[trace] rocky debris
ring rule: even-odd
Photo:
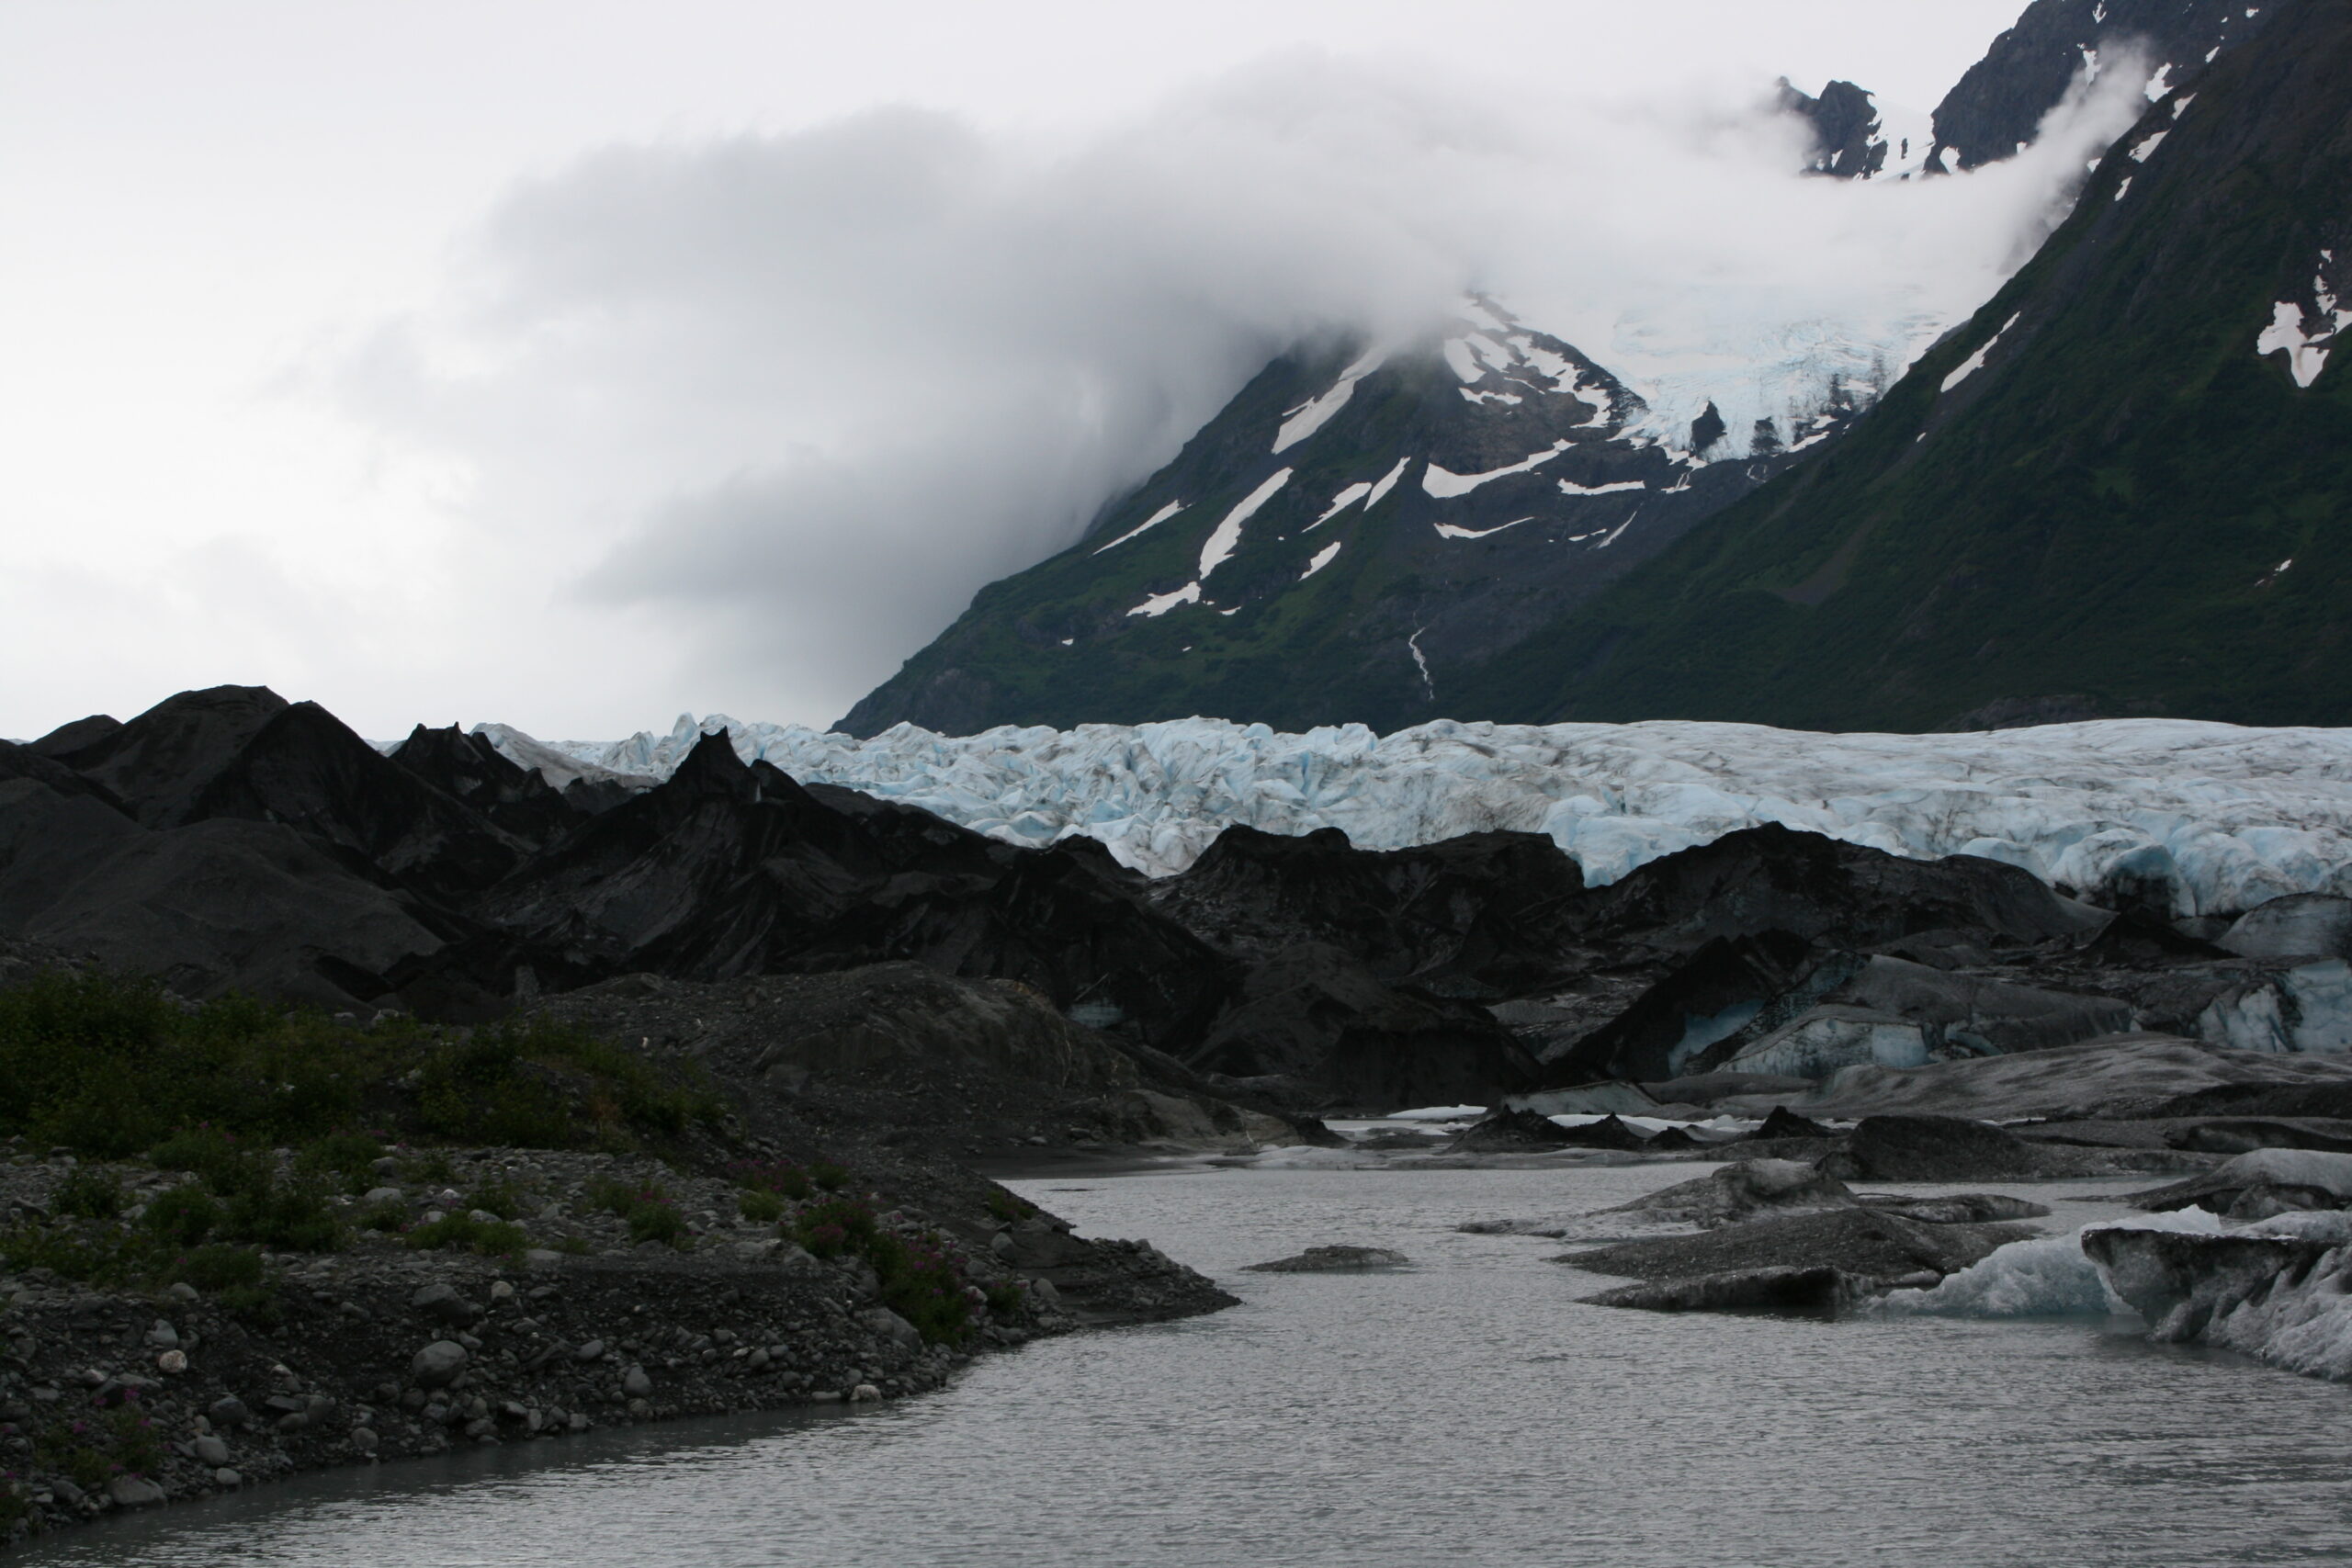
[[[1595,1122],[1560,1129],[1565,1146],[1591,1149],[1623,1151],[1643,1151],[1650,1146],[1651,1139],[1612,1113]]]
[[[1284,1273],[1359,1271],[1404,1266],[1410,1262],[1407,1256],[1395,1250],[1350,1245],[1312,1246],[1297,1255],[1272,1261],[1246,1266],[1246,1271]]]
[[[1580,1299],[1588,1304],[1666,1312],[1748,1312],[1832,1316],[1871,1292],[1872,1284],[1830,1266],[1780,1266],[1709,1274],[1622,1287]]]
[[[1905,1280],[1925,1270],[1939,1276],[1968,1267],[2007,1242],[2030,1238],[2035,1233],[2020,1225],[2003,1224],[1924,1224],[1861,1207],[1841,1207],[1813,1213],[1764,1217],[1690,1235],[1648,1238],[1563,1256],[1554,1259],[1590,1272],[1663,1281],[1763,1269],[1831,1268],[1851,1276],[1878,1280]]]
[[[1095,1322],[1137,1322],[1215,1309],[1233,1299],[1143,1242],[1094,1242],[978,1179],[880,1160],[890,1193],[820,1166],[827,1186],[746,1203],[741,1174],[704,1173],[647,1156],[502,1148],[388,1153],[368,1196],[329,1201],[356,1228],[341,1252],[261,1254],[258,1284],[130,1290],[79,1284],[40,1266],[0,1273],[0,1464],[27,1480],[0,1495],[0,1514],[16,1535],[122,1507],[198,1495],[326,1465],[491,1443],[551,1439],[598,1426],[792,1404],[897,1398],[938,1386],[972,1357]],[[141,1167],[36,1156],[19,1142],[0,1169],[0,1211],[100,1248],[187,1179]],[[820,1259],[795,1241],[834,1213],[869,1215],[876,1232],[952,1267],[970,1316],[962,1330],[944,1316],[920,1325],[855,1246]],[[511,1257],[424,1248],[443,1215],[469,1217],[477,1235],[513,1236]],[[119,1192],[115,1217],[69,1220],[71,1190]],[[516,1219],[465,1208],[492,1201]],[[74,1421],[97,1436],[68,1442]]]
[[[2266,1148],[2237,1156],[2217,1168],[2167,1186],[2132,1195],[2128,1201],[2140,1209],[2157,1212],[2199,1207],[2234,1220],[2261,1220],[2277,1214],[2312,1210],[2339,1210],[2352,1207],[2352,1154],[2279,1148]]]

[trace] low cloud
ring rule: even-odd
[[[401,448],[462,465],[465,516],[495,556],[550,581],[576,626],[607,614],[673,666],[657,683],[754,716],[830,720],[944,626],[979,586],[1071,542],[1102,504],[1146,477],[1280,347],[1307,333],[1417,331],[1464,288],[1479,288],[1652,387],[1666,403],[1718,382],[1729,412],[1750,361],[1840,336],[1911,343],[1973,309],[2037,244],[2100,148],[2144,106],[2120,73],[2067,104],[2030,153],[1970,175],[1902,186],[1799,179],[1800,128],[1767,110],[1765,87],[1630,103],[1563,83],[1537,90],[1300,54],[1272,61],[1080,139],[995,132],[917,109],[878,111],[792,134],[605,149],[513,190],[474,235],[442,301],[384,327],[332,368],[334,397]]]

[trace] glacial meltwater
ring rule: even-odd
[[[568,1568],[725,1568],[765,1564],[1057,1568],[1545,1564],[1617,1568],[1874,1564],[2191,1565],[2352,1562],[2352,1390],[2225,1355],[2147,1344],[2133,1319],[1668,1315],[1577,1304],[1608,1282],[1550,1261],[1563,1242],[1456,1231],[1465,1219],[1562,1216],[1613,1204],[1707,1168],[1653,1165],[1513,1170],[1216,1169],[1019,1183],[1088,1234],[1142,1236],[1220,1279],[1243,1304],[1205,1319],[1060,1338],[981,1360],[945,1393],[900,1404],[627,1430],[314,1476],[246,1495],[113,1519],[28,1549],[28,1564],[414,1568],[557,1563]],[[1324,1242],[1396,1247],[1412,1267],[1365,1274],[1256,1274],[1239,1269]],[[2053,1203],[2052,1231],[2116,1211],[2057,1199],[2144,1182],[1996,1186]]]

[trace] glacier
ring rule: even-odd
[[[1701,720],[1523,726],[1443,720],[1382,736],[1356,724],[1293,734],[1210,718],[1056,728],[1007,727],[957,738],[900,725],[866,739],[806,728],[682,715],[669,732],[605,742],[542,742],[507,725],[474,727],[506,756],[559,786],[583,775],[650,783],[669,774],[702,734],[726,731],[745,761],[764,760],[802,782],[837,784],[913,806],[1003,840],[1038,847],[1078,834],[1099,840],[1125,865],[1156,876],[1182,872],[1231,823],[1292,835],[1335,826],[1363,848],[1396,849],[1492,829],[1544,833],[1580,863],[1589,885],[1613,883],[1645,863],[1742,829],[1773,822],[1919,859],[1964,852],[2001,860],[2097,902],[2130,896],[2168,902],[2177,918],[2229,916],[2294,892],[2352,894],[2352,729],[2264,728],[2173,719],[2105,720],[1959,735],[1821,734]]]

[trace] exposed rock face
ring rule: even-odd
[[[2176,88],[2189,85],[2211,59],[2262,29],[2274,6],[2247,6],[2239,0],[2035,0],[1950,92],[1934,111],[1936,146],[1931,166],[1967,169],[2011,156],[2037,136],[2041,123],[2094,57],[2112,58],[2134,47],[2150,50],[2149,68],[2166,67],[2165,84]]]

